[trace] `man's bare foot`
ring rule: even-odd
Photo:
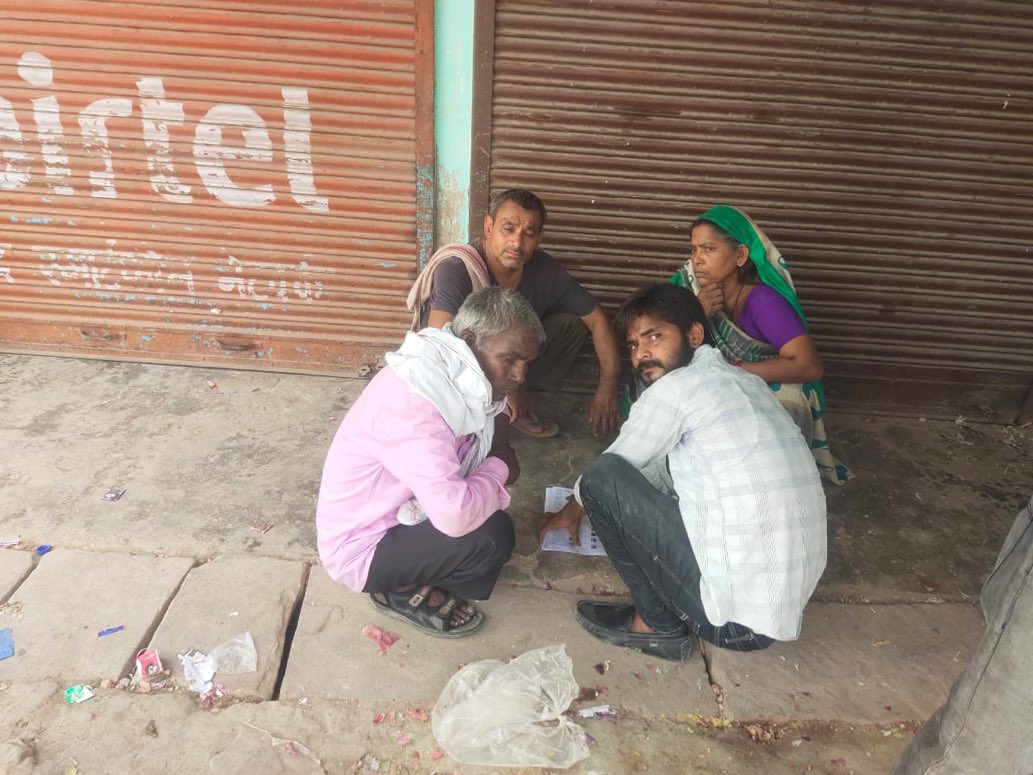
[[[437,637],[450,638],[465,637],[479,630],[484,622],[484,616],[459,595],[430,585],[414,585],[386,592],[370,592],[369,597],[372,605],[384,615],[407,622],[426,634]]]
[[[468,603],[457,607],[453,610],[449,619],[450,626],[453,628],[461,627],[471,621],[475,615],[475,611]],[[432,609],[439,609],[446,602],[448,595],[445,591],[435,587],[431,589],[427,602],[428,607]],[[394,592],[404,593],[415,589],[417,585],[414,584],[398,588]]]
[[[557,422],[553,420],[544,420],[540,418],[534,413],[530,411],[526,411],[519,419],[511,421],[510,427],[534,438],[551,438],[555,436],[559,433],[559,426]]]
[[[453,610],[449,619],[451,627],[455,628],[463,626],[472,620],[476,612],[469,604],[464,603]],[[445,602],[448,596],[444,590],[434,588],[428,598],[428,606],[435,609],[440,608]]]
[[[636,609],[629,628],[629,632],[644,634],[654,633],[656,631],[645,622]]]
[[[682,661],[690,657],[693,641],[687,628],[683,626],[678,631],[670,633],[656,633],[641,617],[633,604],[622,604],[603,601],[582,600],[577,603],[577,620],[588,632],[603,642],[669,660]]]

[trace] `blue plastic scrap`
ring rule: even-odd
[[[0,629],[0,660],[6,659],[14,655],[14,651],[13,632],[11,628]]]

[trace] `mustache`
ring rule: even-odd
[[[657,367],[663,367],[663,364],[658,360],[652,359],[654,360],[646,360],[641,362],[636,366],[635,371],[640,378],[645,369]]]
[[[497,387],[493,386],[493,389],[499,389],[504,395],[508,395],[517,391],[522,383],[514,380],[508,380]]]

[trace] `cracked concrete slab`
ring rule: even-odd
[[[9,549],[0,549],[0,601],[5,600],[26,577],[32,569],[33,563],[33,556],[32,552]]]
[[[160,558],[130,554],[96,553],[58,548],[43,557],[9,603],[18,603],[18,612],[10,605],[0,617],[0,627],[13,627],[16,652],[14,657],[0,661],[0,681],[34,681],[51,678],[72,683],[89,682],[105,678],[117,679],[136,652],[147,639],[159,616],[193,563],[190,558]],[[97,637],[100,631],[124,625],[124,630],[105,637]]]
[[[589,636],[576,622],[573,610],[578,596],[552,591],[530,590],[500,584],[491,600],[476,604],[485,613],[486,621],[480,632],[465,638],[450,640],[425,635],[403,622],[382,616],[370,606],[367,595],[357,594],[333,582],[321,567],[312,570],[281,691],[281,698],[317,697],[393,701],[432,704],[460,665],[483,659],[507,660],[529,650],[555,643],[564,643],[573,662],[575,676],[582,688],[603,688],[599,702],[647,714],[695,713],[714,716],[716,705],[701,657],[695,655],[681,666],[604,644]],[[379,655],[376,645],[360,633],[366,624],[374,624],[402,636],[385,656]],[[604,666],[605,674],[597,672],[595,665]]]
[[[889,723],[899,720],[924,720],[945,701],[951,684],[963,669],[983,634],[981,610],[969,604],[882,605],[876,606],[811,603],[806,610],[801,638],[794,642],[777,642],[762,652],[743,653],[710,648],[712,679],[723,688],[725,710],[734,718],[836,719],[858,724]]]
[[[59,702],[64,702],[63,687],[51,680],[34,683],[14,683],[0,682],[0,739],[15,737],[25,737],[32,738],[41,733],[42,721],[46,708],[56,706]]]
[[[6,526],[0,538],[19,536],[30,542],[114,552],[129,550],[182,556],[242,552],[300,559],[314,558],[314,502],[325,452],[344,413],[366,382],[359,380],[175,366],[0,354],[0,448],[18,450],[0,466],[0,512]],[[102,501],[103,494],[115,484],[128,489],[118,502]],[[258,516],[275,526],[265,534],[248,529]]]
[[[524,555],[514,552],[510,562],[505,565],[500,576],[500,583],[512,583],[522,586],[557,590],[587,596],[630,596],[627,587],[607,557],[589,557],[560,552],[539,551],[536,536],[541,523],[529,524],[525,513],[513,512],[518,536],[532,534],[536,537],[530,554]]]
[[[345,411],[366,384],[358,380],[0,354],[0,448],[18,450],[0,464],[0,515],[5,537],[97,552],[165,554],[206,558],[229,553],[315,561],[314,504],[325,451]],[[314,749],[330,772],[345,772],[367,752],[393,772],[431,771],[427,725],[373,724],[374,711],[404,712],[406,705],[384,701],[375,684],[379,673],[390,681],[404,659],[409,693],[434,698],[458,661],[503,656],[562,635],[575,623],[568,606],[543,605],[527,588],[604,595],[623,586],[606,561],[537,553],[542,491],[547,484],[570,484],[608,441],[591,437],[585,422],[586,395],[542,396],[542,413],[559,419],[564,432],[554,440],[515,439],[525,473],[512,494],[518,546],[495,598],[485,607],[493,617],[486,632],[462,646],[476,653],[459,656],[446,641],[426,646],[405,624],[381,621],[364,606],[339,612],[355,619],[313,648],[304,682],[318,685],[320,669],[337,681],[326,693],[342,692],[335,662],[353,660],[366,674],[352,684],[358,692],[373,686],[374,699],[320,700],[315,692],[291,701],[244,703],[210,714],[199,711],[185,694],[131,697],[102,690],[84,705],[66,706],[60,692],[72,682],[13,684],[0,676],[0,731],[8,720],[20,724],[11,734],[38,739],[39,772],[63,772],[77,760],[83,772],[201,772],[232,743],[243,720]],[[834,449],[858,476],[843,488],[825,488],[829,506],[829,563],[816,597],[826,602],[914,603],[934,598],[960,604],[976,597],[1018,509],[1028,502],[1033,465],[1033,427],[982,424],[969,421],[834,414],[826,417]],[[612,683],[600,701],[627,704],[624,717],[584,723],[598,742],[585,766],[572,768],[571,775],[632,771],[765,773],[778,771],[887,772],[913,725],[852,725],[830,718],[766,723],[774,738],[755,743],[741,724],[715,730],[683,716],[637,713],[631,707],[649,708],[654,684],[628,699],[640,680],[613,672],[599,678],[590,667],[611,650],[590,640],[583,649],[567,640],[583,685]],[[812,688],[764,654],[743,656],[750,682],[731,688],[730,709],[747,716],[764,701],[772,713],[793,701],[808,716],[818,714]],[[845,685],[856,666],[848,658],[827,667],[832,678],[820,711],[838,716],[862,687]],[[405,638],[383,659],[358,632],[366,622],[393,628]],[[929,673],[915,669],[892,674],[900,695],[924,691]],[[943,691],[968,654],[946,637],[940,641],[951,675],[938,678]],[[498,622],[513,582],[527,603]],[[129,488],[114,504],[100,498],[115,483]],[[945,616],[941,632],[958,625],[950,608],[930,606]],[[69,574],[63,588],[80,601],[78,574]],[[275,526],[264,534],[249,528],[257,515]],[[55,617],[50,635],[65,638],[66,621]],[[504,625],[504,637],[488,642],[493,622]],[[669,677],[632,668],[646,682]],[[711,699],[696,711],[705,717],[716,713]],[[535,636],[518,645],[511,635],[521,630]],[[403,729],[415,742],[403,747],[395,738]],[[904,632],[914,623],[904,616],[896,624]],[[5,661],[11,671],[28,654]],[[702,669],[695,669],[692,680],[705,682]],[[447,756],[437,768],[453,772]],[[834,641],[827,630],[813,636]],[[15,625],[16,650],[23,645]]]
[[[182,673],[177,654],[192,647],[206,653],[227,640],[245,632],[250,632],[258,655],[258,670],[252,673],[234,675],[218,673],[215,680],[236,696],[271,699],[282,660],[286,630],[294,607],[300,596],[308,567],[307,563],[267,558],[219,557],[190,571],[150,641],[150,646],[157,649],[165,667],[172,668],[172,675],[182,682]]]
[[[362,380],[4,354],[0,353],[0,447],[19,450],[0,470],[0,510],[7,538],[19,535],[27,541],[98,550],[210,556],[236,552],[305,560],[315,560],[314,504],[325,453],[341,419],[367,383]],[[847,486],[826,488],[829,510],[829,564],[819,590],[821,600],[838,600],[844,594],[880,602],[901,602],[902,595],[932,594],[957,603],[976,595],[1017,512],[1029,500],[1033,469],[1033,427],[832,413],[825,416],[834,450],[858,475]],[[552,440],[515,438],[524,474],[512,489],[517,541],[512,578],[525,585],[591,589],[585,576],[603,574],[596,586],[619,586],[619,579],[601,565],[536,556],[544,486],[571,483],[610,441],[592,437],[586,419],[588,396],[561,392],[537,397],[542,413],[559,421],[563,432]],[[115,504],[100,500],[107,488],[117,484],[129,489]],[[276,526],[265,534],[249,529],[257,513]]]
[[[372,772],[424,775],[433,772],[472,775],[530,774],[533,770],[465,765],[446,755],[433,737],[426,707],[372,700],[241,703],[207,714],[184,693],[143,696],[101,689],[89,702],[71,706],[54,696],[19,734],[35,748],[36,772],[61,773],[73,766],[85,773],[217,773],[232,753],[233,772],[292,773],[312,771],[312,761],[300,747],[306,747],[327,773]],[[589,758],[565,771],[571,775],[604,775],[641,772],[672,773],[731,773],[747,775],[808,771],[872,773],[888,771],[906,741],[874,730],[787,726],[778,728],[779,736],[766,743],[752,741],[747,731],[733,727],[714,729],[682,719],[645,717],[631,712],[616,718],[577,721],[593,738]],[[261,748],[254,743],[270,736],[296,743],[296,749]]]

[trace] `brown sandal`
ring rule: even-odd
[[[534,438],[548,438],[555,437],[559,432],[559,427],[557,422],[552,420],[542,421],[537,415],[532,412],[526,412],[519,420],[511,421],[510,427]]]

